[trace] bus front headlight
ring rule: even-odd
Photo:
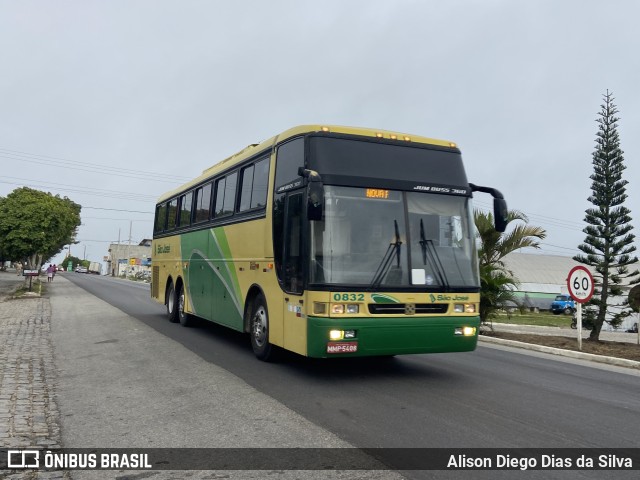
[[[454,332],[456,336],[475,336],[476,332],[476,327],[464,326],[466,327],[457,327]]]
[[[331,309],[331,314],[359,314],[359,304],[332,304]]]
[[[476,304],[472,303],[467,303],[469,304],[454,304],[454,312],[457,313],[476,313]]]

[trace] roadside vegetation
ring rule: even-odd
[[[508,232],[500,233],[493,228],[493,214],[477,210],[473,213],[479,244],[479,261],[481,292],[480,303],[480,318],[482,325],[490,322],[496,318],[501,311],[518,304],[514,291],[518,286],[518,280],[506,267],[504,259],[508,254],[523,248],[540,248],[539,240],[546,238],[546,232],[542,228],[528,225],[528,218],[524,213],[513,210],[509,211],[507,217]]]
[[[636,268],[638,260],[632,230],[630,210],[626,206],[626,182],[622,175],[625,169],[618,131],[618,111],[608,90],[597,119],[598,127],[595,150],[592,155],[593,167],[591,194],[588,198],[593,207],[586,210],[584,221],[588,225],[582,230],[586,235],[584,242],[577,247],[582,253],[573,257],[577,261],[589,266],[594,274],[595,286],[594,295],[585,307],[583,319],[590,329],[589,340],[598,342],[601,329],[606,322],[615,328],[622,324],[623,320],[633,314],[623,287],[640,283],[640,271]],[[505,266],[503,259],[507,254],[524,247],[539,248],[539,240],[546,238],[546,233],[542,228],[528,226],[526,216],[516,211],[509,211],[508,223],[522,221],[503,234],[491,229],[492,215],[477,210],[474,215],[479,244],[480,274],[481,287],[480,312],[481,324],[491,330],[491,322],[500,322],[552,326],[565,326],[566,319],[543,314],[505,314],[505,309],[515,306],[521,308],[513,292],[518,288],[519,281]]]
[[[541,312],[537,313],[531,312],[522,313],[518,311],[512,313],[500,312],[496,313],[492,320],[495,323],[503,323],[521,325],[544,326],[564,328],[570,328],[572,317],[571,315],[555,315],[550,312]]]
[[[74,243],[77,230],[81,222],[80,216],[81,206],[68,198],[55,195],[26,187],[22,187],[14,190],[5,197],[0,197],[0,264],[6,261],[23,263],[28,270],[39,270],[44,261],[52,257],[62,250],[65,245]]]
[[[627,200],[626,186],[629,182],[622,177],[625,168],[618,130],[618,111],[611,93],[607,91],[597,120],[598,130],[596,137],[596,147],[593,153],[593,168],[591,194],[587,200],[594,206],[586,210],[584,220],[587,225],[583,230],[586,235],[584,242],[578,246],[581,254],[574,256],[574,260],[592,267],[595,279],[595,292],[586,309],[592,313],[593,319],[589,340],[598,342],[601,329],[605,322],[615,327],[632,314],[629,303],[625,298],[624,286],[640,283],[640,272],[637,268],[638,258],[635,254],[636,250],[631,215]]]
[[[507,332],[494,332],[489,335],[492,337],[532,344],[573,351],[579,351],[590,354],[618,358],[640,362],[640,345],[613,341],[583,342],[581,351],[578,346],[577,337],[526,334]]]
[[[633,334],[626,333],[630,342],[614,341],[583,342],[581,351],[579,348],[577,338],[577,330],[571,328],[572,315],[555,315],[550,312],[510,312],[502,311],[495,313],[491,321],[485,325],[481,332],[483,336],[555,348],[629,360],[640,362],[640,345],[632,342],[638,337]],[[557,334],[537,334],[521,332],[512,332],[500,331],[499,324],[506,324],[542,327],[554,327],[558,328]],[[583,339],[589,330],[584,329],[582,333]]]
[[[46,288],[43,284],[38,277],[33,277],[31,284],[31,290],[29,287],[29,280],[27,279],[20,287],[15,290],[11,296],[13,298],[18,298],[34,296],[43,296],[46,292]]]

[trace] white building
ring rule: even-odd
[[[109,248],[109,257],[107,264],[108,273],[112,276],[129,276],[139,273],[151,271],[151,239],[145,239],[137,245],[123,244],[111,244]]]
[[[555,296],[562,293],[568,293],[567,282],[568,275],[572,268],[579,265],[585,266],[569,257],[550,255],[511,253],[505,259],[506,268],[513,273],[519,284],[516,294],[520,299],[522,304],[532,309],[548,310]],[[633,325],[637,321],[637,316],[633,315],[625,321],[619,329],[625,330]],[[629,272],[640,268],[640,264],[629,266]],[[631,286],[628,285],[623,287],[625,291],[625,299]],[[586,267],[594,274],[594,268]],[[606,323],[603,329],[608,329]],[[615,303],[619,303],[618,298]]]

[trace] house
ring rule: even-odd
[[[113,276],[126,276],[138,274],[143,274],[150,275],[151,265],[152,239],[143,239],[138,245],[124,244],[111,244],[109,248],[109,258],[107,262],[108,272]]]

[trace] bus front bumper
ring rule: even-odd
[[[479,317],[426,317],[422,316],[349,318],[331,318],[308,316],[307,351],[308,356],[320,358],[362,356],[383,356],[408,354],[458,352],[474,351],[477,345],[479,325]]]

